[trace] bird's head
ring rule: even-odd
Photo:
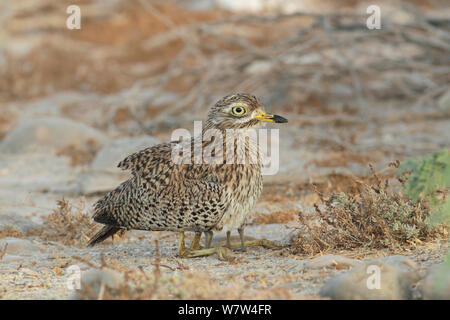
[[[261,123],[266,122],[285,123],[289,121],[281,116],[265,113],[263,105],[259,102],[255,96],[247,94],[233,94],[224,97],[215,104],[210,110],[207,117],[206,128],[223,130],[230,129],[237,129],[256,128],[260,127]]]

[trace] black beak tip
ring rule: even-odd
[[[289,121],[285,118],[277,115],[274,115],[273,120],[276,123],[286,123]]]

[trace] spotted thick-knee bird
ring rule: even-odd
[[[231,229],[238,229],[240,236],[240,249],[245,250],[244,227],[248,216],[262,192],[263,184],[261,171],[262,167],[258,145],[249,132],[260,127],[262,122],[286,123],[286,119],[280,116],[266,113],[263,106],[254,96],[246,94],[233,94],[223,98],[210,109],[200,137],[159,144],[130,155],[119,163],[118,167],[132,172],[132,177],[107,194],[94,205],[94,220],[105,225],[89,242],[91,246],[104,240],[122,229],[131,229],[155,231],[172,231],[180,233],[178,252],[180,256],[196,256],[203,255],[199,243],[202,232],[206,234],[206,247],[210,248],[213,231],[225,231],[227,235],[227,246],[231,248],[230,239]],[[189,250],[184,245],[184,231],[192,231],[196,233]],[[206,149],[210,151],[210,162],[203,159]],[[199,153],[195,145],[199,140],[201,148]],[[183,157],[176,157],[182,153]]]

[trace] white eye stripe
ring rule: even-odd
[[[231,110],[232,108],[236,107],[242,107],[246,109],[249,107],[244,103],[240,102],[235,102],[237,103],[233,103],[229,105]]]

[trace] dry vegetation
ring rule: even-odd
[[[372,182],[369,183],[355,179],[358,189],[356,193],[332,193],[326,196],[316,189],[321,202],[315,205],[315,213],[308,215],[298,211],[299,231],[292,241],[293,246],[291,250],[295,253],[313,255],[321,253],[359,248],[375,249],[406,250],[427,241],[448,237],[448,226],[443,225],[433,226],[426,222],[431,213],[428,203],[424,200],[415,202],[405,196],[402,188],[390,186],[388,177],[379,177],[370,166],[372,173]],[[404,177],[399,177],[400,182],[405,183]],[[391,165],[398,166],[398,162]]]
[[[0,259],[1,261],[4,256],[5,256],[7,248],[8,248],[8,244],[6,243],[4,247],[0,252]]]
[[[94,233],[95,223],[89,213],[85,211],[85,204],[82,199],[77,203],[73,204],[63,198],[57,202],[57,208],[44,219],[42,228],[34,232],[38,234],[42,239],[58,241],[70,245],[84,245],[89,238]]]
[[[210,274],[187,271],[185,267],[180,260],[177,269],[161,264],[159,255],[158,244],[156,240],[156,250],[157,254],[155,260],[152,264],[154,267],[152,272],[147,272],[141,267],[134,269],[130,269],[118,266],[117,261],[106,262],[102,254],[100,266],[95,265],[90,262],[78,257],[76,259],[94,269],[100,270],[105,269],[113,270],[119,272],[123,277],[123,281],[120,286],[113,288],[105,287],[99,290],[91,285],[82,282],[82,289],[76,292],[84,299],[111,299],[126,300],[171,299],[194,300],[202,299],[231,300],[241,299],[248,300],[283,299],[311,299],[312,297],[296,294],[291,294],[288,290],[280,288],[252,289],[249,285],[236,280],[230,279],[226,284],[216,281]],[[166,273],[161,271],[162,268],[168,268],[174,272]]]
[[[0,238],[11,237],[21,238],[26,236],[27,235],[22,232],[21,232],[14,227],[14,226],[9,225],[1,229],[0,230]]]

